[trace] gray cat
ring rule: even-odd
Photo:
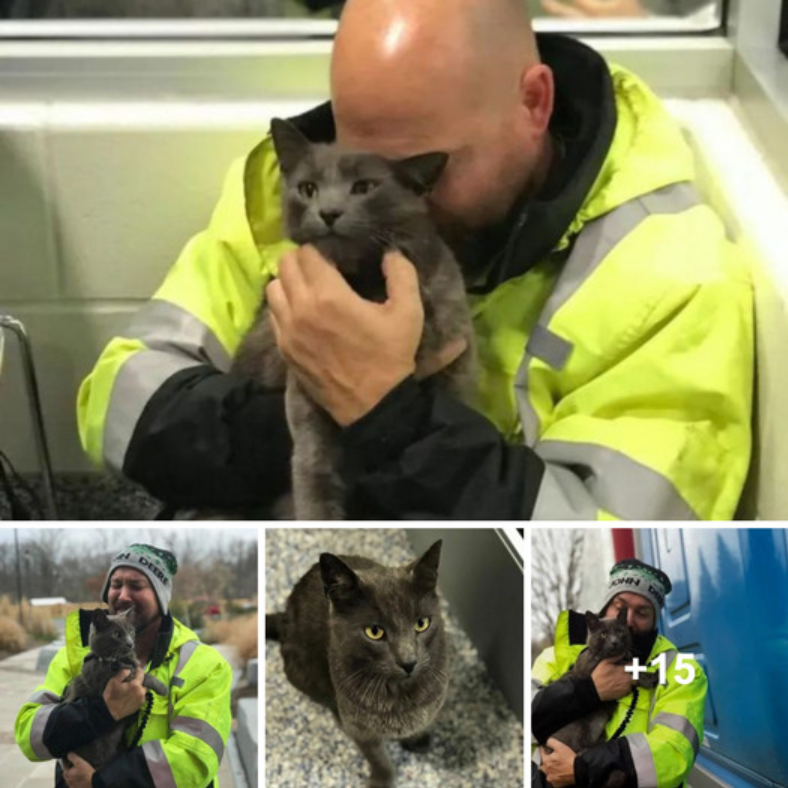
[[[68,684],[63,696],[63,702],[72,703],[82,698],[101,696],[109,680],[122,669],[130,669],[130,675],[124,680],[131,682],[140,666],[134,650],[135,640],[135,631],[126,614],[110,615],[104,610],[95,610],[92,614],[89,636],[90,653],[85,657],[81,673]],[[76,750],[77,754],[98,770],[108,763],[124,749],[123,737],[131,718],[117,721],[105,734]],[[168,690],[165,684],[151,674],[145,674],[142,685],[162,696],[168,696]]]
[[[587,647],[582,651],[574,665],[557,681],[566,681],[569,677],[588,678],[600,662],[609,658],[617,658],[622,665],[631,659],[632,638],[627,625],[627,608],[622,608],[616,618],[601,618],[589,611],[585,614],[588,631]],[[559,729],[552,736],[567,745],[579,755],[606,741],[606,727],[617,706],[618,701],[604,701],[599,708]],[[621,770],[612,770],[602,788],[620,788],[625,782],[625,773]],[[646,674],[637,681],[640,686],[653,688],[658,678],[657,674]]]
[[[280,640],[286,675],[293,685],[314,700],[330,709],[345,732],[353,739],[371,766],[368,788],[391,788],[395,783],[395,771],[385,746],[385,739],[399,739],[405,748],[423,752],[429,745],[428,728],[444,702],[448,684],[447,646],[436,589],[441,542],[437,541],[422,557],[405,566],[390,569],[364,557],[321,554],[318,562],[298,581],[287,602],[285,612],[266,616],[266,637]]]
[[[357,293],[366,299],[381,302],[387,297],[381,264],[384,252],[398,248],[416,267],[425,314],[424,328],[416,359],[417,376],[449,341],[465,337],[469,348],[453,363],[431,378],[459,396],[470,396],[474,377],[473,332],[462,274],[456,260],[430,220],[426,198],[443,171],[448,157],[443,153],[429,153],[401,160],[390,160],[372,154],[347,151],[335,144],[312,144],[292,124],[274,118],[271,131],[284,181],[283,207],[287,234],[297,244],[311,244],[337,267]],[[233,372],[257,380],[269,388],[286,388],[286,413],[294,444],[292,463],[293,508],[296,519],[319,520],[344,519],[344,489],[339,473],[339,427],[308,396],[288,370],[277,349],[266,305],[243,341],[234,360]],[[288,514],[286,507],[279,507],[280,514]]]

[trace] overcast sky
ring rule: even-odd
[[[39,538],[45,535],[47,531],[56,530],[64,533],[60,538],[62,544],[85,545],[106,547],[110,550],[119,550],[133,542],[141,542],[155,545],[173,535],[180,541],[188,538],[189,543],[200,547],[202,552],[208,552],[236,539],[252,542],[258,538],[257,528],[228,527],[215,524],[209,527],[199,528],[185,526],[171,527],[152,527],[136,523],[119,525],[76,525],[62,526],[52,529],[22,527],[0,526],[0,543],[13,543],[15,529],[21,544],[29,538]]]

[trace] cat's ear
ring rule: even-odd
[[[418,559],[410,564],[408,568],[413,574],[417,586],[424,591],[433,591],[437,585],[438,569],[442,544],[442,540],[438,540]]]
[[[392,162],[395,173],[406,185],[420,195],[430,192],[434,187],[443,172],[449,158],[448,154],[441,152],[431,152]]]
[[[626,607],[622,607],[619,611],[616,617],[620,623],[626,623],[628,616],[628,610]]]
[[[359,586],[358,578],[351,568],[335,555],[328,553],[322,553],[319,559],[320,571],[326,596],[338,607],[346,606],[358,596]]]
[[[311,144],[307,138],[291,123],[281,119],[275,118],[271,120],[270,129],[281,171],[286,175],[290,173],[304,157]]]
[[[594,632],[599,630],[602,626],[600,622],[600,619],[597,615],[590,611],[586,611],[585,616],[586,623],[588,628],[589,632]]]
[[[110,625],[107,612],[102,609],[94,609],[91,616],[91,624],[98,631],[106,630]]]

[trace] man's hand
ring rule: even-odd
[[[542,762],[540,767],[550,784],[555,788],[564,788],[575,785],[574,764],[576,754],[570,747],[554,738],[548,738],[547,747],[540,748]],[[547,752],[548,748],[553,752]]]
[[[68,788],[91,788],[92,784],[92,778],[95,770],[90,764],[75,753],[69,752],[67,758],[71,765],[63,764],[64,768],[63,774],[64,780]]]
[[[400,253],[389,252],[382,261],[388,297],[384,303],[370,302],[357,295],[336,269],[310,245],[284,254],[280,262],[279,277],[267,286],[266,295],[279,348],[310,395],[342,426],[347,426],[367,413],[392,389],[415,371],[415,356],[422,334],[424,318],[416,270]]]
[[[616,664],[617,658],[608,658],[600,662],[592,672],[591,677],[595,685],[597,693],[602,701],[616,700],[630,693],[635,682],[631,674],[625,671],[625,665]]]
[[[639,0],[541,0],[542,7],[550,16],[577,19],[591,18],[638,17],[647,16],[647,12]]]
[[[131,670],[125,669],[120,671],[110,679],[105,688],[103,698],[112,717],[117,721],[125,718],[137,712],[145,702],[146,691],[142,684],[144,677],[144,670],[138,669],[134,679],[128,682],[124,681],[130,674]]]

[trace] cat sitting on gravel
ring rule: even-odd
[[[354,740],[370,765],[369,788],[393,788],[396,776],[384,741],[397,738],[408,749],[421,752],[429,747],[428,729],[445,700],[448,683],[447,644],[436,590],[441,544],[438,540],[420,558],[402,567],[390,568],[364,557],[321,554],[318,562],[296,584],[286,604],[285,612],[266,616],[266,637],[279,640],[286,674],[292,685],[332,711],[344,731]]]

